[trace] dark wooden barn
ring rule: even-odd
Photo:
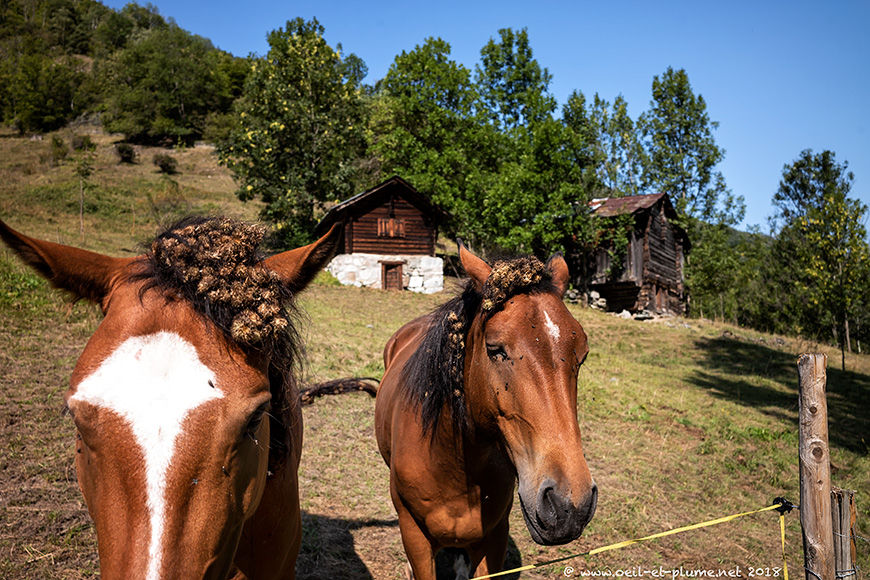
[[[657,313],[685,314],[687,303],[683,274],[685,257],[690,247],[686,233],[676,222],[676,213],[666,193],[594,200],[590,205],[595,215],[605,219],[620,215],[631,214],[634,218],[634,227],[631,232],[623,263],[613,269],[608,248],[598,248],[589,267],[591,274],[588,284],[589,289],[596,292],[607,301],[607,310],[636,312],[646,310]]]
[[[438,226],[447,214],[432,204],[428,197],[420,193],[401,177],[395,176],[372,188],[332,207],[317,226],[316,235],[323,235],[335,222],[344,222],[344,238],[337,255],[328,268],[342,283],[387,289],[408,289],[423,292],[433,292],[443,289],[443,262],[434,256]]]

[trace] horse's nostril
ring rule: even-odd
[[[540,501],[540,511],[542,516],[548,520],[556,517],[556,508],[554,499],[554,491],[552,487],[548,487],[542,490]]]
[[[538,492],[537,503],[537,514],[539,523],[546,529],[551,529],[557,526],[560,519],[560,512],[564,511],[564,501],[559,495],[555,488],[553,482],[548,480],[541,484]]]
[[[593,483],[591,488],[590,497],[588,504],[587,521],[591,520],[595,512],[597,507],[598,493],[598,489],[597,484]]]

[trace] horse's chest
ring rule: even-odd
[[[509,511],[511,496],[503,497],[480,496],[471,493],[468,497],[460,498],[434,506],[425,517],[427,532],[443,547],[458,547],[476,543],[484,539]]]
[[[512,477],[506,479],[475,483],[469,481],[470,485],[453,485],[443,481],[431,486],[425,485],[429,493],[416,495],[420,488],[412,489],[406,488],[408,495],[405,500],[414,505],[411,510],[425,522],[428,534],[442,546],[462,546],[478,542],[487,536],[509,513],[513,501],[514,481]]]

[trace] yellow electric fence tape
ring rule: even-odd
[[[638,543],[709,526],[725,523],[745,516],[786,507],[784,503],[776,503],[766,507],[750,511],[735,514],[681,527],[636,539],[629,540],[604,546],[585,552],[562,557],[551,560],[473,578],[470,580],[481,580],[533,569],[584,556],[588,556],[608,551],[620,549]],[[789,580],[785,558],[785,532],[784,513],[780,513],[780,520],[784,576],[784,580]]]

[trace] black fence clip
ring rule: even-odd
[[[776,497],[773,501],[773,505],[779,504],[779,507],[775,508],[775,512],[776,511],[783,515],[790,512],[792,509],[800,507],[795,505],[788,500],[783,497]]]

